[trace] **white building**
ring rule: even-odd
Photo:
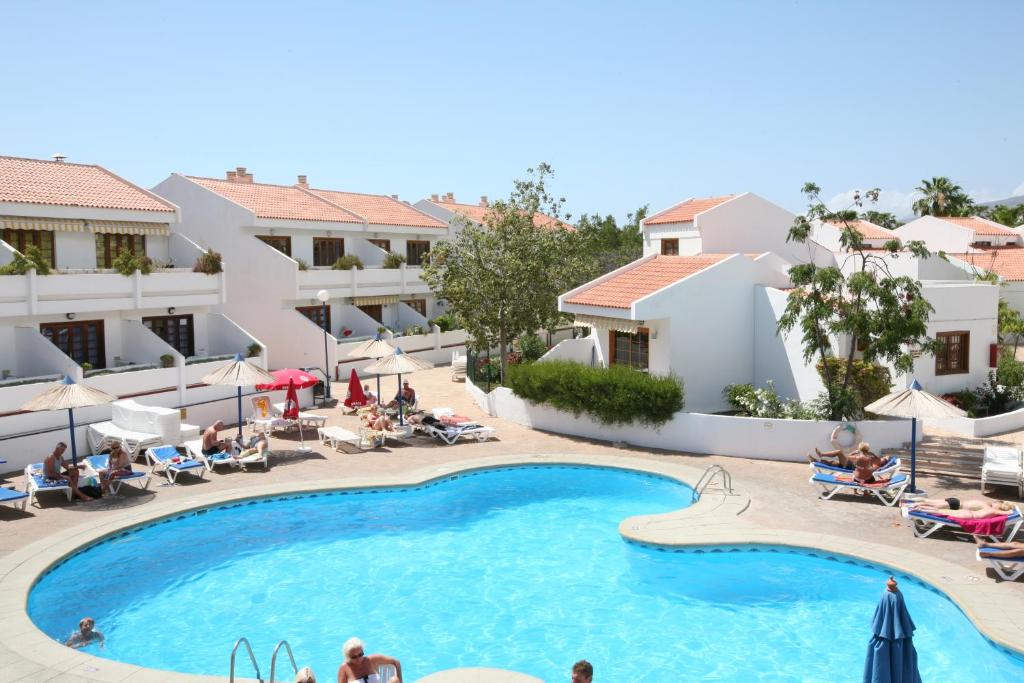
[[[175,229],[194,237],[198,243],[222,253],[227,266],[229,295],[226,312],[267,343],[270,367],[325,367],[325,330],[327,367],[333,370],[344,357],[347,342],[375,335],[382,326],[397,333],[410,332],[409,343],[432,348],[443,346],[435,336],[431,340],[428,320],[443,312],[420,275],[422,259],[434,242],[448,236],[447,224],[393,197],[310,188],[304,175],[292,186],[258,183],[241,166],[221,180],[173,174],[154,188],[154,192],[181,207],[181,224]],[[332,267],[340,256],[358,256],[363,266],[337,270]],[[399,267],[384,267],[389,252],[405,258]],[[321,289],[329,293],[326,311],[316,296]]]
[[[0,416],[0,434],[7,435],[66,424],[66,413],[20,414],[19,407],[42,390],[44,383],[65,374],[123,398],[134,398],[148,405],[175,406],[226,396],[226,388],[201,386],[200,379],[238,353],[264,354],[259,342],[218,311],[226,297],[225,275],[192,271],[202,249],[176,230],[181,216],[177,206],[97,166],[0,156],[0,264],[7,264],[30,246],[38,247],[52,270],[47,276],[30,269],[24,274],[0,275]],[[113,261],[122,250],[153,260],[153,272],[124,275],[113,269]],[[82,410],[80,420],[109,419],[109,406]]]
[[[560,296],[559,309],[575,315],[577,323],[593,327],[590,337],[561,343],[548,357],[563,357],[600,365],[627,364],[659,374],[674,373],[684,381],[688,412],[714,412],[728,409],[721,392],[728,384],[749,383],[762,386],[771,379],[782,396],[809,401],[824,389],[815,367],[804,363],[799,330],[781,338],[776,331],[791,285],[787,269],[799,262],[855,267],[840,250],[837,227],[819,224],[807,245],[785,241],[796,216],[750,193],[703,199],[688,199],[643,221],[645,257]],[[890,270],[921,279],[925,297],[934,307],[927,332],[948,342],[940,358],[920,357],[911,376],[893,377],[900,386],[916,377],[929,392],[941,393],[979,386],[989,371],[990,345],[995,343],[998,287],[971,281],[963,269],[937,258],[918,260],[905,253],[888,258]],[[887,241],[893,237],[881,227],[865,224],[859,227],[866,241]]]

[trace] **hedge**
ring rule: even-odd
[[[623,366],[614,365],[608,368],[596,368],[570,361],[557,360],[509,366],[507,385],[520,397],[533,403],[547,404],[557,409],[579,416],[582,412],[606,425],[639,422],[650,425],[662,425],[684,408],[684,392],[682,382],[674,376],[659,377]]]

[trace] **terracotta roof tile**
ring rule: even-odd
[[[991,271],[999,275],[1004,281],[1024,281],[1024,248],[1017,246],[980,248],[979,252],[972,253],[950,254],[948,255],[970,264],[981,270]]]
[[[692,198],[647,218],[643,221],[643,225],[654,225],[687,222],[692,222],[697,214],[717,206],[737,196],[731,194],[725,196],[705,198]]]
[[[1008,228],[992,221],[976,216],[968,217],[935,217],[944,221],[968,228],[974,231],[976,235],[1007,236],[1016,236],[1017,234]]]
[[[389,196],[318,189],[310,189],[315,195],[341,206],[367,219],[369,223],[380,225],[408,226],[420,228],[447,229],[447,224],[404,203]]]
[[[700,254],[689,256],[667,256],[657,255],[652,259],[639,264],[609,279],[594,285],[576,294],[564,303],[627,309],[636,301],[664,287],[696,273],[729,257],[732,254]]]
[[[441,201],[432,201],[431,203],[446,210],[461,214],[472,221],[479,224],[483,224],[485,216],[489,209],[489,207],[478,205]],[[556,219],[545,214],[538,213],[534,217],[534,224],[538,227],[548,227],[556,224]],[[561,221],[566,228],[574,231],[575,229],[571,224]]]
[[[864,239],[871,240],[888,240],[897,239],[900,237],[894,232],[865,220],[850,221],[850,224],[859,232]],[[841,229],[843,226],[843,221],[832,221],[831,223]]]
[[[157,198],[137,186],[97,165],[89,165],[34,159],[0,156],[0,202],[7,202],[170,213],[176,211],[173,205]]]
[[[254,212],[256,216],[262,218],[362,224],[362,220],[348,211],[296,186],[285,186],[260,183],[248,183],[188,176],[190,180]]]

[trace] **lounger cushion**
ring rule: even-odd
[[[0,502],[9,502],[23,499],[28,497],[28,494],[23,492],[17,491],[11,489],[0,487]]]

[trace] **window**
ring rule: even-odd
[[[291,238],[288,236],[279,237],[273,236],[264,236],[256,235],[257,239],[276,249],[287,256],[291,257]]]
[[[331,326],[331,317],[330,306],[317,305],[311,306],[296,307],[296,310],[316,324],[325,331],[330,332]],[[326,318],[324,316],[326,307]]]
[[[971,246],[978,247],[992,247],[992,240],[987,241],[975,241]]]
[[[937,333],[936,338],[940,346],[935,355],[936,364],[935,375],[962,374],[969,372],[969,332],[965,331]]]
[[[68,356],[80,365],[87,362],[91,364],[94,369],[105,368],[104,328],[102,319],[92,321],[80,321],[61,323],[48,323],[40,324],[40,333]]]
[[[141,323],[184,356],[189,357],[194,355],[194,329],[193,314],[183,315],[143,317]]]
[[[35,246],[39,248],[42,254],[50,266],[54,267],[56,263],[54,233],[50,231],[38,230],[23,230],[3,229],[3,240],[23,254],[27,246]]]
[[[426,317],[426,299],[413,299],[411,300],[406,300],[402,302],[414,310],[422,316]]]
[[[422,264],[423,258],[430,250],[430,241],[425,241],[411,240],[406,243],[407,256],[406,261],[407,265],[414,266],[418,266]]]
[[[319,238],[313,237],[314,266],[332,266],[338,258],[344,255],[344,239],[340,238]]]
[[[387,252],[391,251],[390,240],[388,239],[368,239],[368,242],[381,249]]]
[[[610,331],[610,351],[611,363],[617,365],[625,365],[642,370],[648,370],[649,346],[649,328],[639,328],[636,334],[616,331]]]
[[[113,262],[122,251],[126,251],[134,255],[145,256],[146,252],[145,235],[109,234],[95,234],[96,262],[98,268],[113,268]]]
[[[357,306],[358,309],[379,323],[383,323],[382,306],[383,305],[378,304],[374,305],[365,305]]]
[[[678,238],[674,238],[670,239],[661,239],[661,254],[675,256],[679,255],[679,242]]]

